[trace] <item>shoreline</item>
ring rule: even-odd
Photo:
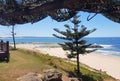
[[[92,52],[92,53],[84,55],[80,55],[80,62],[87,65],[92,68],[96,69],[97,70],[101,70],[105,72],[109,75],[115,78],[120,80],[120,68],[119,70],[120,66],[120,62],[119,64],[120,60],[120,57],[115,56],[111,56],[103,55],[98,53]],[[40,52],[45,54],[49,54],[49,55],[58,57],[63,58],[67,58],[65,54],[67,53],[59,46],[53,43],[51,44],[47,43],[49,44],[44,44],[38,43],[40,44],[36,43],[38,44],[32,43],[31,44],[29,43],[27,44],[16,44],[16,47],[19,48],[27,49]],[[45,45],[44,49],[43,47],[39,48],[41,47],[39,46],[44,46]],[[71,59],[74,60],[76,59]]]

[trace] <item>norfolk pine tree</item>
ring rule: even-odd
[[[63,36],[59,36],[55,34],[52,35],[54,36],[61,39],[67,40],[67,42],[65,42],[62,44],[60,44],[63,49],[63,50],[71,52],[68,54],[67,52],[67,57],[70,58],[76,58],[77,62],[76,60],[77,64],[77,75],[81,75],[80,70],[79,55],[79,54],[83,54],[88,53],[95,51],[96,50],[86,50],[86,48],[87,48],[92,44],[87,44],[86,45],[87,41],[82,39],[82,38],[95,31],[96,29],[89,30],[88,31],[86,27],[82,25],[80,29],[79,27],[79,23],[82,22],[78,20],[79,16],[74,16],[72,20],[70,22],[75,26],[73,27],[68,26],[70,25],[65,24],[64,26],[66,29],[66,31],[60,31],[59,29],[55,28],[54,29],[55,31],[62,35]]]

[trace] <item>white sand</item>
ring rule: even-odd
[[[109,56],[93,53],[85,55],[80,55],[80,62],[81,62],[89,66],[98,70],[102,69],[101,70],[106,72],[108,74],[115,78],[120,80],[120,57]],[[61,49],[63,48],[57,47],[50,48],[50,47],[39,48],[40,44],[17,44],[17,48],[23,48],[32,50],[41,52],[47,54],[52,55],[50,56],[55,56],[63,58],[66,58],[66,54],[65,56],[66,52],[63,50]]]

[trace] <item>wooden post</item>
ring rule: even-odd
[[[9,62],[10,53],[9,52],[9,41],[7,41],[6,44],[6,62]]]
[[[9,41],[7,41],[6,44],[6,52],[9,53]]]
[[[0,48],[1,52],[3,49],[3,40],[1,40],[0,45],[1,50]]]

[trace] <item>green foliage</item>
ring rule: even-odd
[[[68,42],[63,43],[65,44],[60,44],[64,50],[67,50],[71,52],[68,56],[70,58],[74,57],[73,58],[78,54],[83,54],[87,52],[91,52],[85,49],[87,48],[92,44],[86,45],[87,41],[82,39],[82,38],[95,31],[96,29],[91,30],[87,30],[87,29],[83,24],[80,29],[79,27],[79,23],[82,22],[78,20],[79,16],[74,16],[73,20],[71,20],[71,23],[75,25],[74,26],[73,28],[66,24],[64,26],[66,29],[66,31],[60,31],[59,29],[55,28],[54,29],[54,30],[62,35],[63,36],[59,36],[55,34],[52,35],[54,36],[61,39],[68,40]]]
[[[86,0],[0,0],[0,25],[2,25],[6,26],[18,24],[33,23],[37,22],[49,16],[53,19],[60,22],[61,21],[65,21],[71,18],[78,13],[78,12],[83,11],[91,13],[91,12],[96,14],[90,18],[90,15],[86,18],[88,21],[92,19],[94,17],[99,13],[111,20],[115,21],[116,22],[120,23],[120,6],[120,1],[118,0],[87,0],[87,3]],[[80,22],[76,22],[74,23],[78,23]]]

